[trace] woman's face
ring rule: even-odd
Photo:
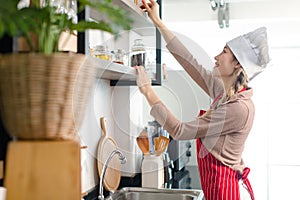
[[[213,72],[214,75],[217,75],[223,77],[230,77],[236,69],[240,67],[240,65],[234,56],[232,52],[228,46],[226,45],[221,53],[215,57],[216,63],[215,61],[215,66]]]

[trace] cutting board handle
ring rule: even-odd
[[[107,134],[107,130],[106,126],[107,128],[106,123],[106,118],[105,117],[101,117],[100,119],[100,123],[102,131],[105,137]]]

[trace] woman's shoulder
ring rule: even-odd
[[[245,119],[243,118],[248,118],[249,115],[253,113],[254,113],[254,105],[251,99],[246,100],[242,99],[237,99],[233,101],[229,101],[223,106],[226,106],[226,110],[228,115],[233,118],[235,118],[238,120]]]

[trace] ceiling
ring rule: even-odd
[[[267,27],[268,33],[268,41],[271,49],[286,48],[300,48],[300,11],[299,13],[300,4],[300,0],[229,0],[230,6],[229,28],[219,28],[217,17],[218,17],[218,12],[211,9],[209,0],[162,0],[163,4],[161,9],[163,10],[162,17],[165,22],[170,29],[171,30],[190,41],[189,45],[194,44],[201,45],[201,48],[205,50],[211,58],[219,53],[219,51],[227,41],[239,35],[252,31],[256,28],[263,26]],[[176,69],[176,62],[170,63],[169,60],[169,65]],[[182,69],[179,65],[177,69]]]
[[[230,19],[255,19],[286,18],[300,18],[300,14],[299,10],[300,6],[300,0],[284,0],[286,1],[278,0],[228,0],[230,7]],[[198,21],[217,20],[217,11],[213,11],[210,6],[210,1],[208,0],[162,0],[163,4],[163,19],[168,22],[181,21]]]

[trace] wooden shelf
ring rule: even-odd
[[[89,58],[89,62],[88,62],[91,67],[96,67],[97,71],[97,78],[111,80],[136,80],[137,74],[136,76],[136,72],[134,68],[109,61],[104,60],[90,56]]]
[[[100,79],[113,80],[115,80],[136,81],[137,76],[136,71],[133,67],[123,65],[109,61],[104,60],[97,58],[91,57],[90,55],[88,63],[89,67],[96,67],[97,71],[97,73],[96,77]],[[155,73],[150,73],[152,74],[148,74],[153,81],[155,78]]]
[[[89,60],[90,60],[89,64],[97,68],[97,78],[103,79],[111,81],[111,85],[114,86],[113,82],[117,82],[121,85],[135,85],[136,79],[137,78],[136,71],[134,68],[109,61],[103,60],[89,56]],[[133,20],[132,29],[130,30],[142,36],[154,36],[156,39],[156,48],[160,50],[160,41],[161,43],[160,34],[158,37],[158,31],[153,24],[149,19],[146,13],[141,10],[138,6],[134,4],[133,0],[112,0],[113,3],[127,11],[130,16]],[[87,7],[85,16],[92,20],[99,21],[103,19],[103,15],[99,12],[93,9]],[[160,77],[161,72],[158,69],[158,64],[155,73],[149,73],[153,85],[160,85],[161,83]],[[158,63],[160,63],[160,54],[156,49],[157,60]],[[81,49],[85,49],[83,44]]]

